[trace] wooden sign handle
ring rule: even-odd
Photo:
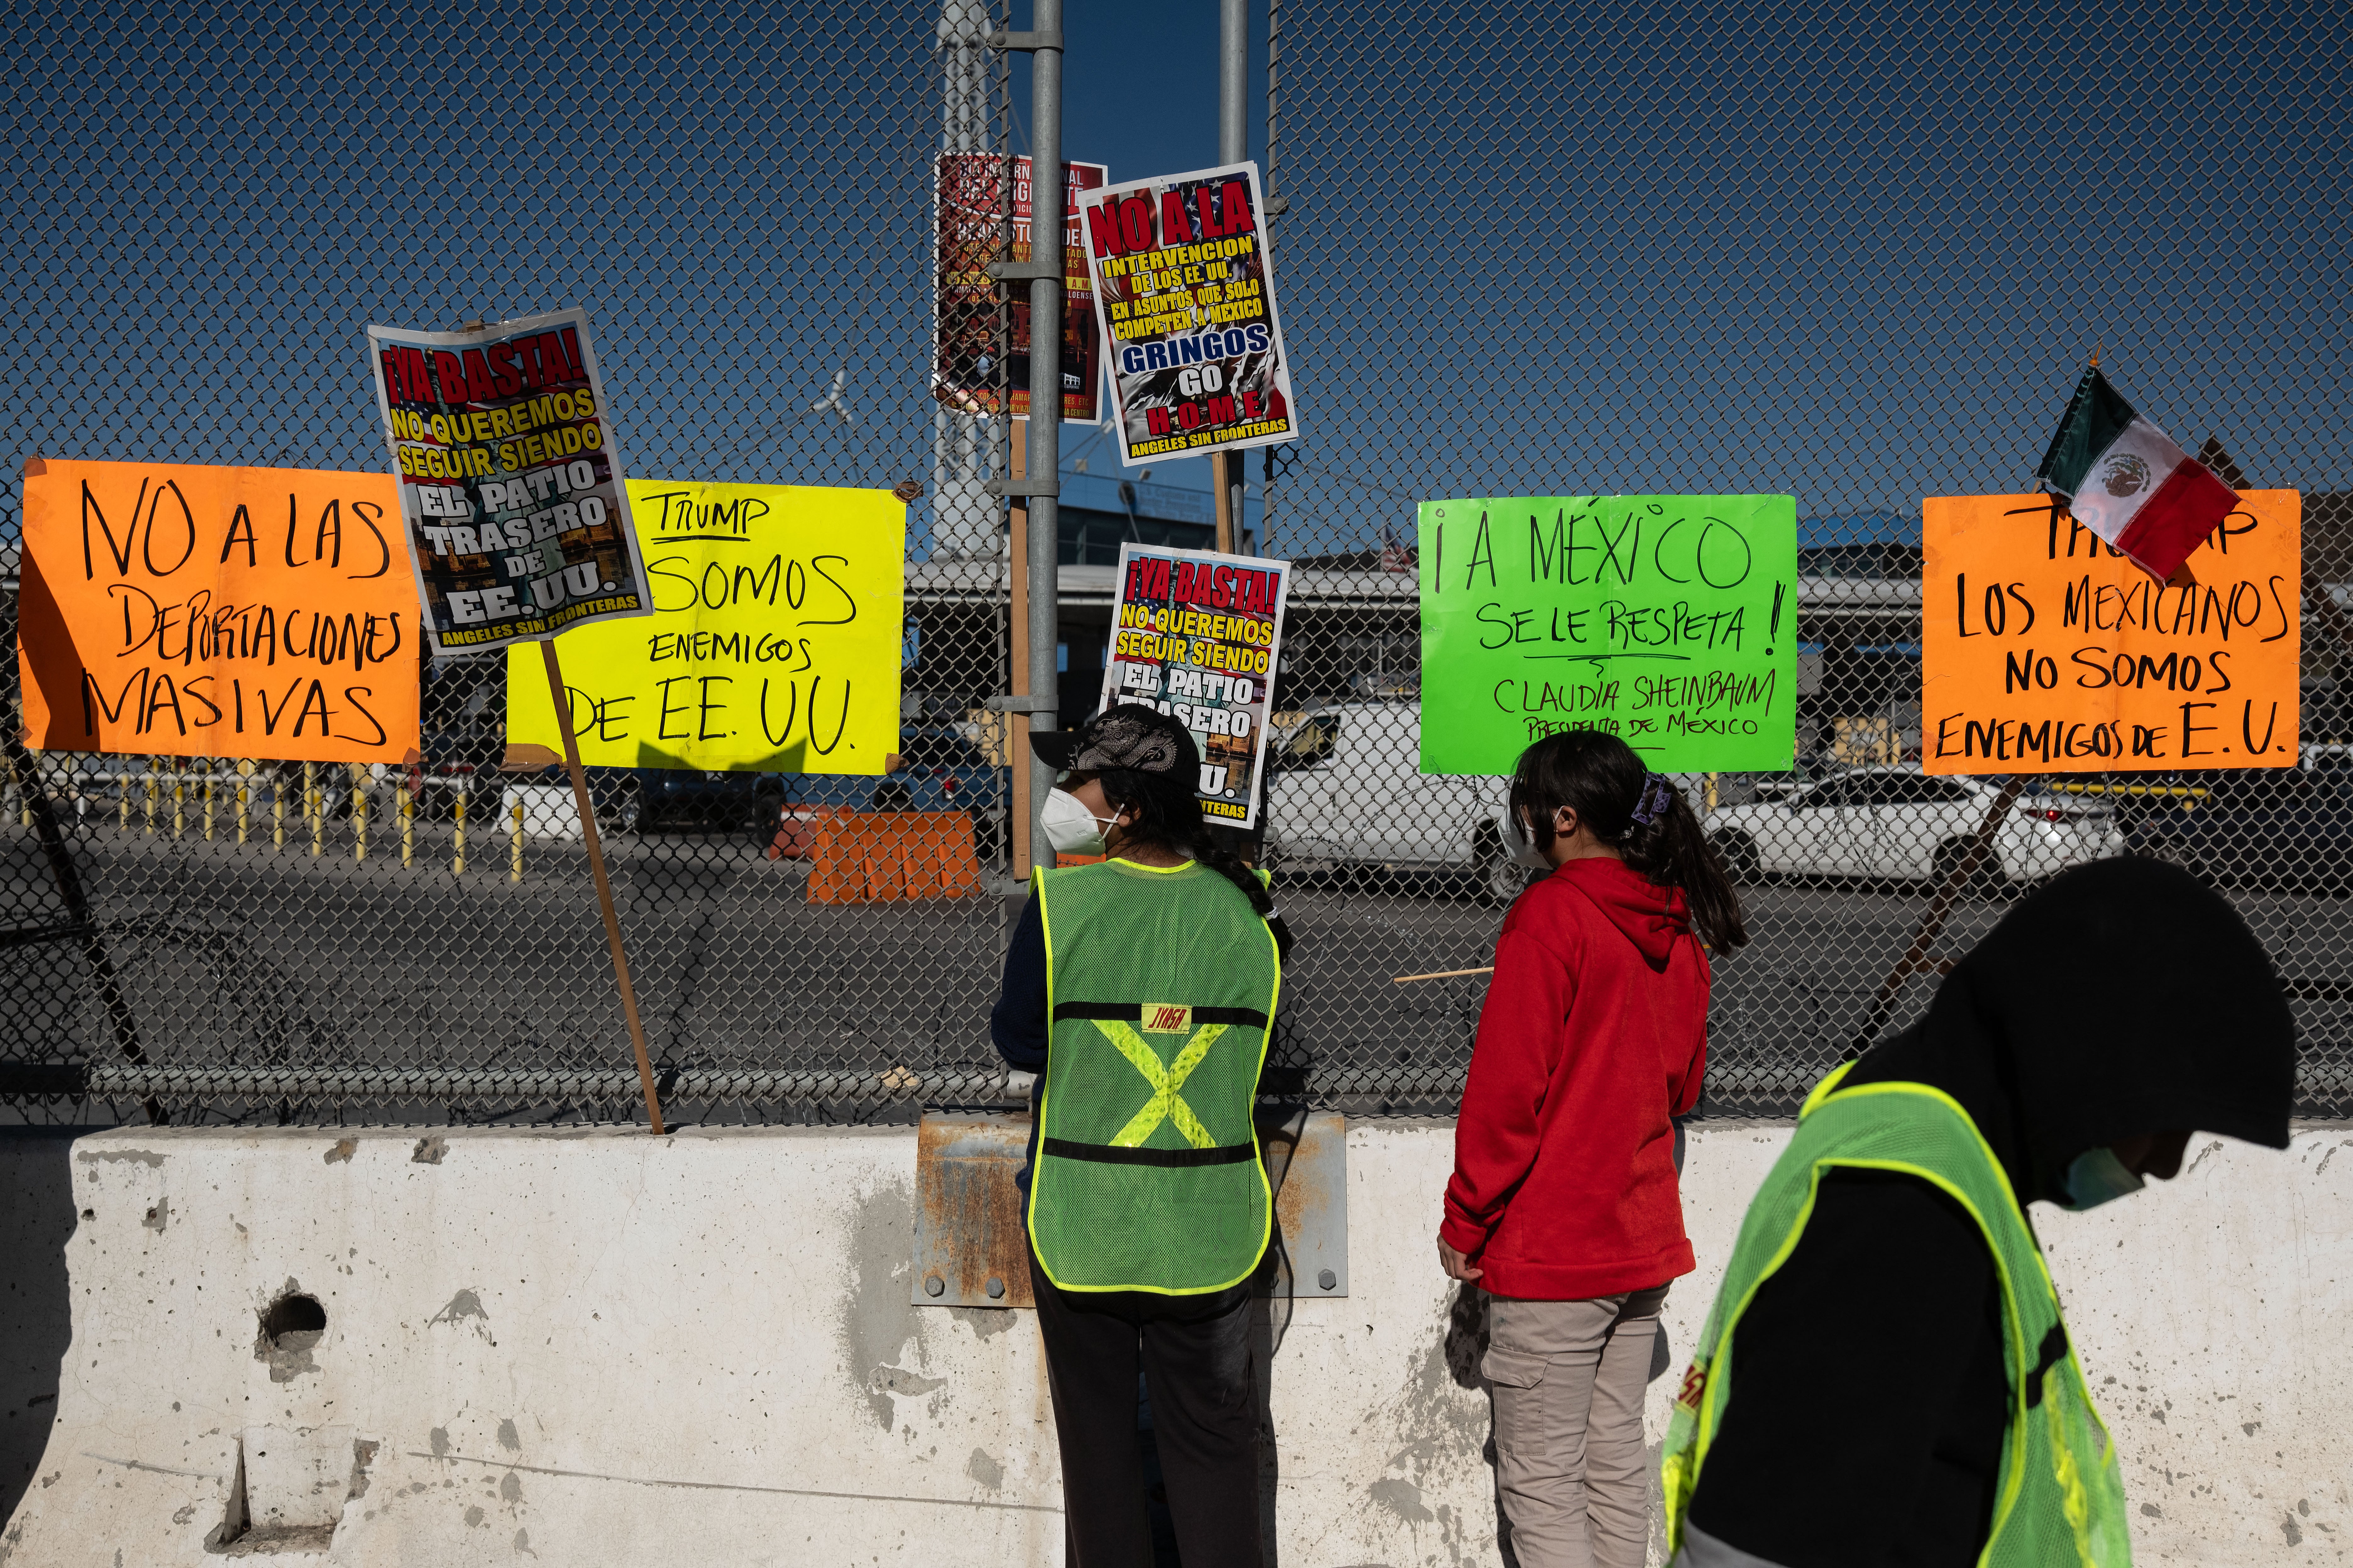
[[[665,1132],[659,1100],[596,823],[596,816],[578,750],[568,698],[553,638],[541,642],[555,718],[564,739],[565,757],[586,846],[652,1132],[659,1136]]]

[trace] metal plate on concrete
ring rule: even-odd
[[[918,1305],[1034,1309],[1020,1194],[1014,1182],[1025,1157],[1031,1125],[1027,1116],[977,1113],[928,1113],[921,1121],[918,1143],[917,1214],[912,1301]]]
[[[1276,1233],[1270,1245],[1268,1266],[1259,1283],[1259,1294],[1282,1298],[1343,1297],[1348,1294],[1345,1118],[1339,1113],[1295,1111],[1282,1120],[1261,1116],[1258,1131],[1274,1198]]]
[[[1026,1116],[966,1112],[926,1114],[919,1129],[914,1266],[911,1299],[917,1305],[1033,1309],[1020,1196],[1014,1181],[1025,1155],[1031,1125]],[[1310,1298],[1347,1294],[1345,1122],[1339,1114],[1297,1112],[1261,1116],[1258,1131],[1274,1198],[1276,1226],[1260,1293]]]

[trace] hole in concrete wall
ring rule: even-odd
[[[261,1314],[261,1333],[272,1347],[286,1350],[302,1350],[316,1344],[327,1323],[324,1308],[313,1296],[290,1292],[273,1300]]]

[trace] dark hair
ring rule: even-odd
[[[1554,815],[1564,806],[1575,811],[1579,823],[1619,851],[1625,863],[1656,885],[1683,891],[1696,931],[1708,948],[1718,954],[1747,943],[1744,913],[1724,866],[1682,793],[1655,776],[1625,742],[1599,731],[1579,730],[1556,733],[1529,746],[1521,755],[1511,782],[1509,808],[1540,850],[1552,844]],[[1634,820],[1648,800],[1648,821]]]
[[[1267,889],[1257,875],[1211,836],[1188,776],[1124,769],[1104,769],[1096,775],[1115,815],[1124,810],[1132,818],[1121,830],[1124,837],[1189,858],[1227,878],[1245,897],[1255,913],[1268,923],[1277,944],[1279,962],[1287,960],[1292,938]]]

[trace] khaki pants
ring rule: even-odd
[[[1489,1346],[1481,1368],[1492,1385],[1499,1493],[1521,1568],[1643,1568],[1648,1545],[1648,1481],[1642,1405],[1657,1331],[1657,1317],[1668,1288],[1662,1287],[1588,1300],[1556,1301],[1489,1297]]]

